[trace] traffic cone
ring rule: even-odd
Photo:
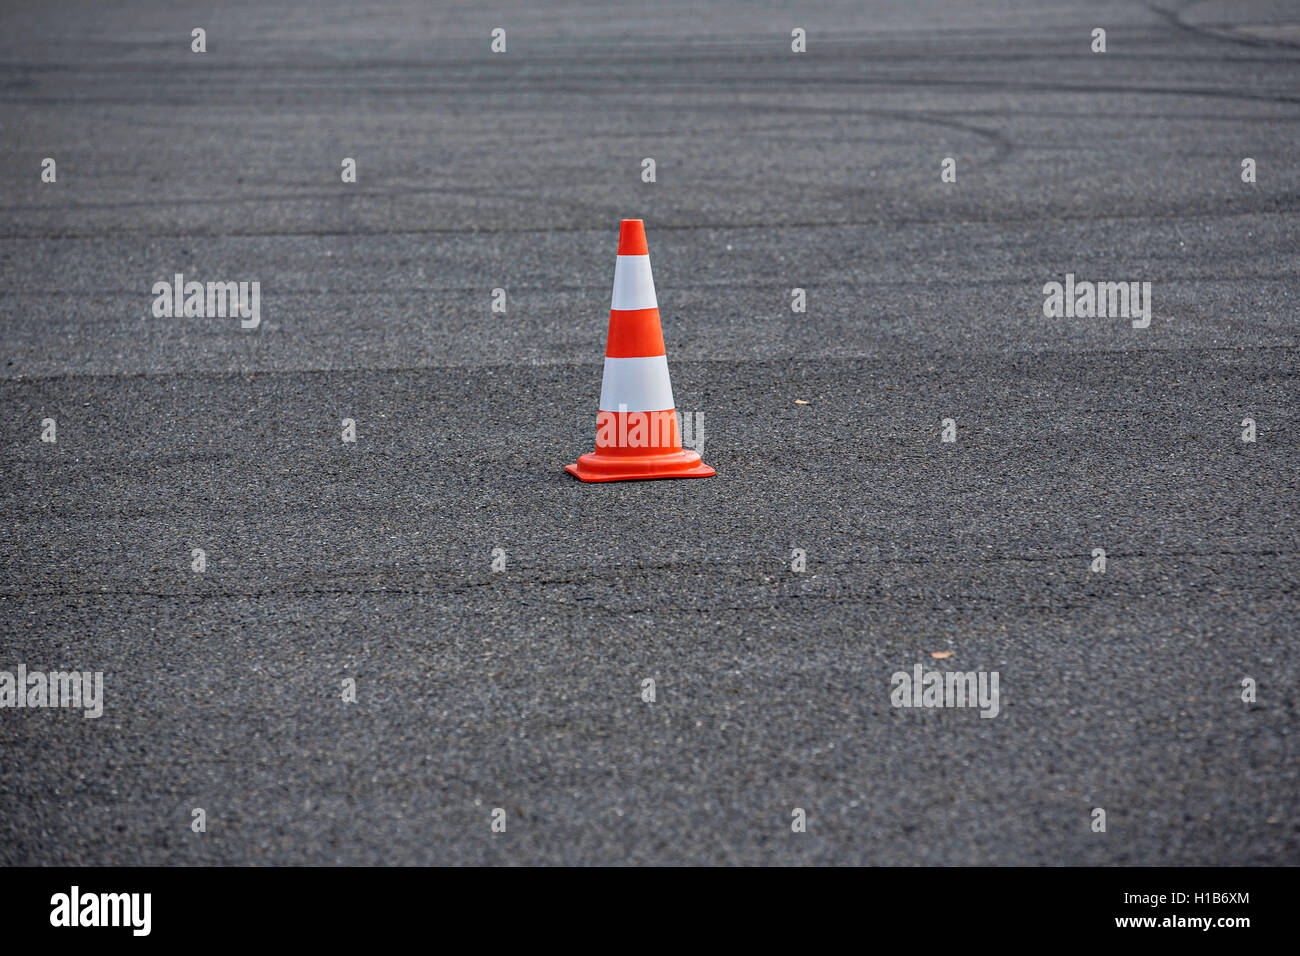
[[[595,452],[582,455],[575,464],[566,465],[567,471],[585,482],[664,478],[711,477],[715,469],[702,463],[699,453],[682,448],[642,219],[621,222],[597,429]]]

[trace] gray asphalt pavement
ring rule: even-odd
[[[0,12],[0,669],[103,671],[105,713],[0,708],[0,864],[622,864],[1300,864],[1299,590],[1300,12],[1290,3],[990,3],[654,4],[150,3],[11,3]],[[645,218],[678,409],[702,413],[709,480],[582,485],[562,469],[592,447],[619,219]],[[154,318],[152,285],[174,276],[261,283],[261,327],[226,318]],[[1000,713],[891,706],[891,675],[916,666],[1000,674]],[[1065,278],[1152,283],[1150,327],[1119,318],[1044,318],[1043,285]],[[207,30],[207,53],[190,52],[192,28]],[[42,158],[57,160],[57,183],[40,182]],[[1107,52],[1090,52],[1092,28],[1107,29]],[[790,52],[793,28],[807,29],[807,53]],[[340,182],[342,158],[356,159],[357,183]],[[489,51],[493,27],[506,29],[506,53]]]

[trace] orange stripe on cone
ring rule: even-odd
[[[666,354],[658,308],[634,310],[611,310],[606,352],[606,357],[646,357]]]
[[[621,221],[618,249],[617,255],[648,255],[648,248],[645,235],[643,219],[626,219]]]
[[[596,449],[599,454],[633,458],[646,454],[662,454],[682,450],[679,423],[674,409],[659,411],[627,412],[599,411],[597,419]]]

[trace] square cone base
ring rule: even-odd
[[[597,482],[675,478],[701,478],[715,476],[715,470],[702,462],[699,453],[683,449],[665,453],[632,457],[621,455],[616,456],[591,453],[580,456],[577,463],[565,466],[566,471],[585,482]]]

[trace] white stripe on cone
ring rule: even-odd
[[[615,273],[611,309],[616,310],[635,310],[657,308],[657,304],[649,259],[649,255],[618,255],[616,259]]]
[[[621,411],[634,412],[672,410],[675,406],[673,399],[666,355],[646,357],[606,358],[599,409],[603,411],[617,412]]]

